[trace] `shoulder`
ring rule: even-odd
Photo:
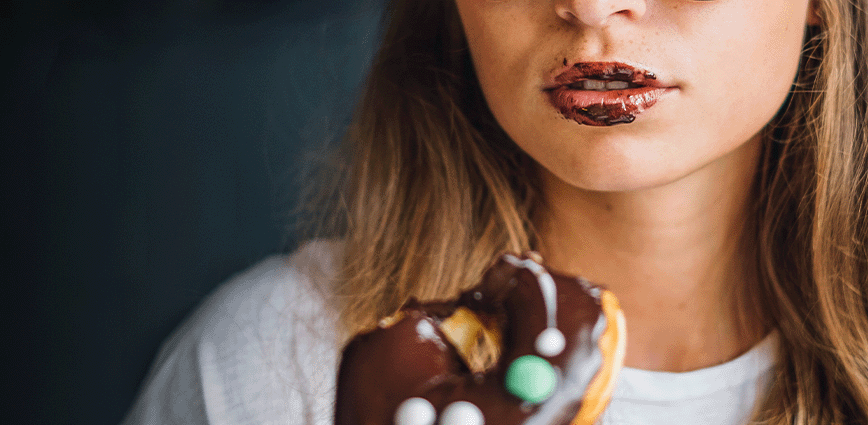
[[[342,244],[331,241],[313,241],[306,244],[291,255],[270,257],[230,279],[215,290],[165,343],[127,420],[127,424],[148,423],[238,424],[255,423],[326,423],[330,421],[338,357],[337,310],[331,290],[338,269]]]
[[[331,291],[337,272],[341,243],[319,240],[306,243],[291,255],[278,255],[267,258],[250,268],[236,275],[218,287],[196,310],[183,326],[175,333],[167,344],[197,341],[217,345],[227,349],[249,349],[247,344],[262,343],[263,339],[285,334],[285,326],[290,323],[306,325],[307,329],[320,328],[333,333],[329,322],[337,319],[337,310]],[[332,335],[314,335],[306,332],[305,337],[315,337],[324,340]]]
[[[307,243],[289,256],[272,256],[247,270],[231,278],[206,299],[191,319],[192,326],[200,328],[202,337],[213,339],[225,336],[227,327],[246,327],[252,325],[261,331],[271,329],[271,325],[278,325],[272,320],[289,317],[299,320],[310,320],[335,318],[336,307],[333,302],[332,290],[337,272],[341,244],[330,241],[313,241]]]

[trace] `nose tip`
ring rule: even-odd
[[[644,16],[647,8],[645,0],[563,0],[556,3],[556,13],[562,19],[572,24],[581,25],[598,28],[608,26],[613,17],[620,16],[632,20],[637,20]]]

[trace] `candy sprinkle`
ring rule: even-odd
[[[508,392],[529,403],[538,404],[549,398],[554,391],[557,380],[556,372],[549,362],[542,358],[534,355],[526,355],[516,359],[508,368],[505,377],[505,386]]]
[[[445,408],[441,416],[439,424],[442,425],[485,425],[484,417],[480,409],[472,403],[465,401],[458,401],[452,403]]]
[[[436,418],[436,410],[430,402],[423,398],[418,397],[414,397],[406,400],[400,404],[395,414],[395,425],[433,425]]]

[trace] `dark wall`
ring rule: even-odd
[[[12,319],[6,324],[16,357],[9,375],[14,423],[117,424],[129,406],[161,341],[209,291],[222,281],[272,253],[285,251],[295,244],[289,213],[299,189],[309,183],[300,178],[329,139],[339,138],[376,43],[379,1],[279,0],[33,1],[6,2],[3,8],[3,34],[12,64],[3,93],[4,182],[7,216],[4,236],[11,261],[6,286]]]

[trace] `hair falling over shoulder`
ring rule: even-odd
[[[348,133],[343,155],[348,159],[340,191],[340,216],[330,224],[345,241],[345,268],[338,293],[342,300],[345,322],[351,332],[372,325],[378,318],[393,313],[411,296],[423,300],[454,295],[475,283],[495,256],[505,251],[522,252],[532,246],[531,218],[536,201],[535,177],[526,173],[532,169],[531,160],[510,141],[494,122],[477,87],[456,9],[450,1],[395,1],[388,9],[386,32]]]
[[[534,212],[540,201],[534,163],[504,134],[489,111],[478,86],[454,2],[441,0],[393,0],[387,9],[384,37],[341,152],[345,160],[330,189],[320,198],[332,214],[323,219],[320,234],[345,240],[344,269],[337,290],[347,334],[369,327],[381,317],[394,313],[410,296],[424,300],[452,296],[476,282],[493,257],[504,251],[520,252],[535,247]],[[757,267],[763,279],[753,295],[769,326],[778,329],[781,342],[777,372],[768,395],[755,412],[754,424],[811,424],[868,423],[868,0],[816,0],[821,26],[807,29],[800,71],[787,102],[767,129],[763,164],[755,186],[759,201],[754,217]]]
[[[779,424],[819,424],[868,423],[868,27],[868,0],[816,0],[821,26],[808,28],[799,73],[789,99],[767,131],[767,143],[758,188],[760,203],[756,223],[759,245],[757,259],[763,279],[759,303],[782,336],[777,377],[767,399],[756,417],[758,423]]]

